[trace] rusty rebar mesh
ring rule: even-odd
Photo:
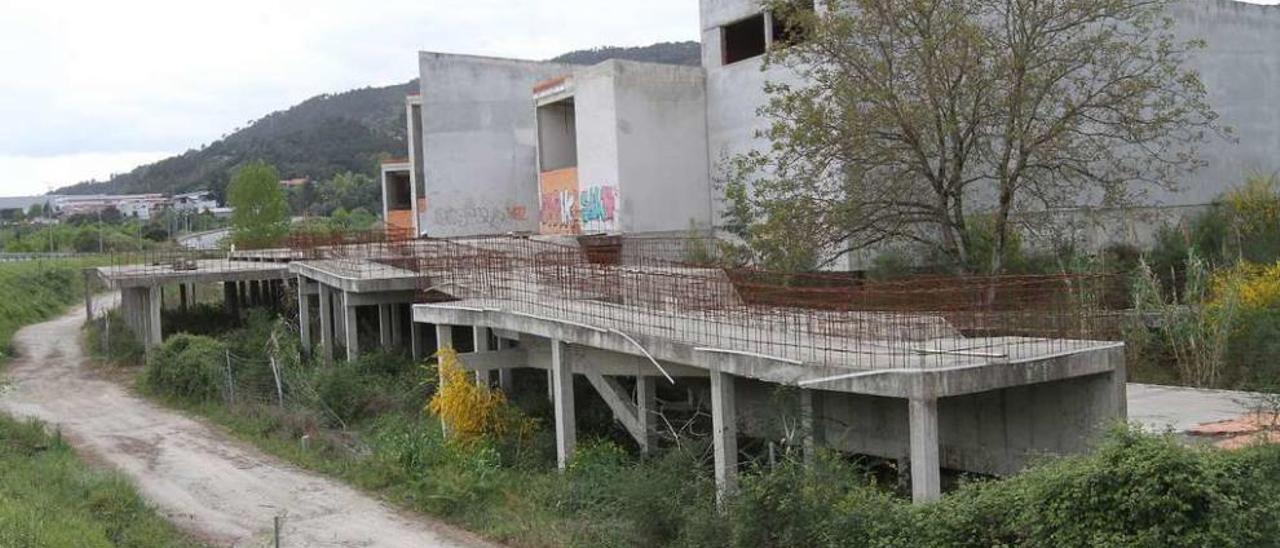
[[[1124,276],[1085,275],[977,277],[924,277],[892,282],[871,282],[850,274],[791,274],[717,265],[729,264],[715,241],[695,238],[671,238],[658,241],[603,239],[571,246],[532,238],[410,239],[407,234],[376,231],[333,235],[294,234],[284,248],[214,252],[171,250],[119,255],[112,260],[116,275],[158,276],[184,269],[205,270],[263,268],[265,263],[304,261],[337,276],[362,279],[411,278],[419,290],[419,303],[495,310],[622,333],[634,338],[682,343],[707,351],[754,353],[805,364],[858,369],[959,367],[986,363],[1022,361],[1098,348],[1102,340],[1116,340],[1127,300]]]
[[[840,274],[787,274],[743,268],[710,267],[667,257],[651,257],[621,249],[605,260],[594,250],[554,244],[531,239],[493,238],[443,242],[431,252],[444,254],[419,258],[423,299],[439,303],[445,294],[458,301],[453,306],[495,310],[693,345],[705,350],[755,353],[806,364],[862,369],[963,366],[983,363],[1026,360],[1099,347],[1098,340],[1115,338],[1112,307],[1125,286],[1122,277],[1106,275],[1023,276],[914,279],[896,282],[871,282]]]

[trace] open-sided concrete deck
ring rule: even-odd
[[[739,428],[749,435],[763,435],[768,427],[772,392],[784,386],[800,392],[795,416],[807,418],[806,446],[820,444],[839,449],[909,462],[915,499],[927,501],[941,495],[941,467],[993,474],[1013,473],[1037,455],[1083,452],[1101,426],[1125,417],[1124,354],[1120,343],[1024,339],[950,337],[910,340],[825,337],[807,340],[776,325],[740,325],[736,333],[719,317],[713,330],[698,318],[627,306],[608,307],[546,297],[538,302],[477,299],[414,306],[414,321],[425,324],[482,327],[519,342],[520,348],[463,355],[468,368],[481,371],[528,367],[549,369],[554,387],[565,375],[584,374],[608,402],[622,397],[605,383],[611,377],[636,377],[641,383],[657,379],[706,379],[712,408],[717,475],[723,492],[734,489]],[[571,458],[574,433],[572,403],[555,392],[557,428],[562,463]],[[643,402],[610,403],[620,423],[635,425]],[[856,357],[857,368],[832,362],[831,355]],[[812,349],[835,347],[842,353],[811,354]],[[740,349],[724,341],[743,341]],[[639,432],[638,443],[650,434]]]

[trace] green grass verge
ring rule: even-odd
[[[164,547],[197,546],[151,510],[124,478],[117,474],[94,470],[78,458],[66,443],[47,432],[42,424],[31,422],[25,423],[0,415],[0,546],[63,547]]]
[[[82,269],[105,263],[106,259],[85,258],[81,259],[29,261],[24,262],[0,263],[0,362],[13,355],[12,340],[14,333],[24,326],[51,319],[65,313],[69,306],[83,300],[84,288]]]
[[[127,480],[118,474],[95,470],[80,459],[59,436],[51,435],[41,423],[19,421],[0,414],[0,546],[45,547],[163,547],[198,546],[151,510]],[[12,337],[21,327],[57,317],[82,300],[84,293],[82,269],[103,263],[99,258],[11,263],[0,263],[0,365],[12,355]]]

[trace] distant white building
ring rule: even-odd
[[[154,213],[167,206],[169,202],[167,198],[161,194],[140,194],[138,195],[96,195],[64,196],[56,197],[53,201],[54,209],[58,215],[65,217],[80,215],[96,215],[113,208],[117,210],[126,217],[132,217],[145,220],[150,219]]]
[[[210,191],[199,191],[190,193],[174,195],[169,199],[169,207],[175,211],[186,213],[201,213],[212,212],[218,208],[219,204]]]

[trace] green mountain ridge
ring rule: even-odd
[[[208,145],[117,175],[106,181],[88,181],[55,190],[54,194],[84,194],[177,193],[207,189],[222,197],[233,170],[248,162],[261,159],[276,166],[282,177],[322,180],[347,171],[374,175],[382,158],[404,156],[405,150],[404,97],[418,90],[417,79],[402,84],[358,89],[335,94],[319,95],[287,109],[266,115]],[[698,65],[700,61],[700,44],[691,41],[660,43],[642,47],[607,47],[575,51],[556,57],[552,61],[575,64],[592,64],[609,59],[617,59],[672,64]]]

